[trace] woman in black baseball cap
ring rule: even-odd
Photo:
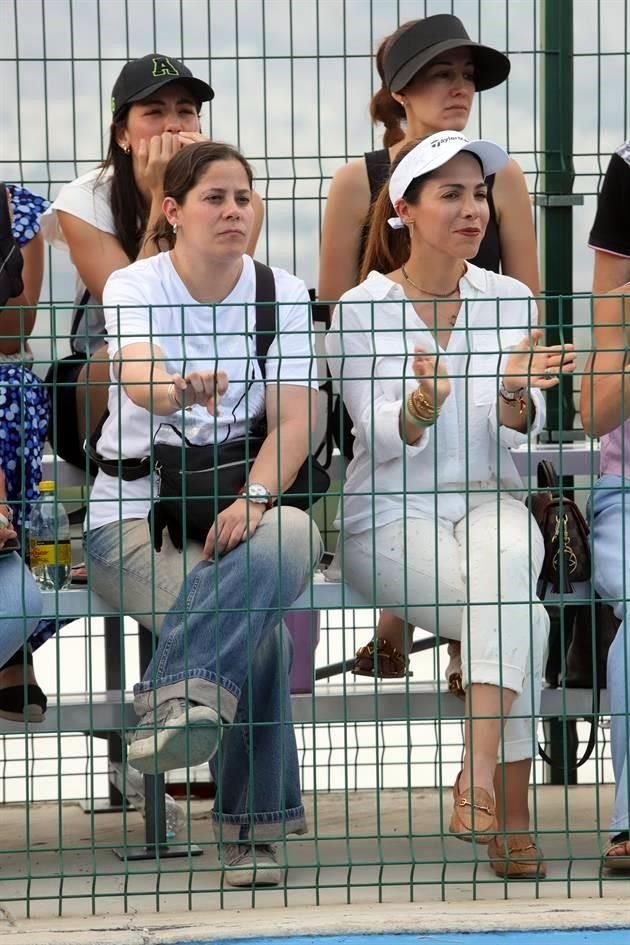
[[[392,160],[404,145],[446,129],[463,131],[468,121],[476,92],[489,89],[504,82],[510,71],[510,60],[501,52],[473,41],[458,18],[449,14],[441,14],[408,22],[383,40],[376,54],[376,65],[382,84],[369,103],[373,122],[385,125],[384,147],[340,168],[334,176],[327,201],[323,226],[320,265],[319,298],[334,302],[346,291],[357,283],[367,234],[366,224],[370,208],[387,178]],[[526,283],[535,294],[539,291],[535,237],[529,196],[524,176],[515,161],[511,160],[505,168],[490,179],[490,224],[475,263],[485,268],[511,275]]]
[[[405,145],[444,130],[463,131],[469,119],[475,92],[489,89],[505,81],[510,71],[510,60],[501,52],[473,41],[457,16],[441,14],[405,23],[383,40],[376,54],[376,65],[382,84],[369,105],[373,122],[385,125],[384,149],[370,152],[338,169],[331,184],[324,217],[320,253],[319,299],[332,303],[357,283],[365,250],[370,210],[389,175],[391,162]],[[536,296],[540,292],[535,235],[530,199],[524,175],[513,159],[495,175],[487,179],[490,220],[476,256],[471,261],[479,267],[509,275],[525,283]],[[408,670],[405,655],[410,645],[412,628],[407,639],[399,619],[382,614],[378,629],[379,645],[387,649],[379,658],[378,676],[404,676]],[[349,460],[353,454],[352,426],[347,412],[339,402],[335,410],[334,430],[339,447]],[[358,660],[354,671],[370,676],[374,673],[373,657]]]
[[[69,251],[77,271],[76,305],[70,328],[71,356],[52,365],[48,375],[55,404],[50,440],[57,454],[74,465],[85,469],[84,441],[97,426],[106,408],[109,377],[103,340],[104,320],[100,306],[103,287],[110,274],[136,260],[156,254],[155,244],[145,237],[161,216],[164,171],[171,156],[189,144],[207,139],[200,129],[200,107],[215,97],[208,83],[194,76],[188,67],[173,57],[152,53],[125,64],[113,86],[111,100],[112,117],[107,154],[101,166],[65,185],[41,221],[45,238],[54,245]],[[262,223],[264,209],[259,195],[253,194],[255,222],[247,253],[253,253]]]

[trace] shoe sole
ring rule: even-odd
[[[220,738],[220,722],[217,716],[204,706],[196,706],[189,710],[184,724],[163,729],[152,731],[144,738],[134,740],[127,750],[127,761],[141,773],[150,775],[171,770],[197,766],[208,762],[217,751]]]
[[[23,713],[14,713],[0,709],[0,718],[10,721],[24,723],[26,722],[38,724],[44,721],[46,713],[42,711],[40,706],[33,704],[24,707]]]
[[[228,868],[225,869],[224,874],[225,880],[228,885],[239,888],[250,887],[268,887],[280,885],[281,877],[280,870],[276,868],[267,868],[263,866],[258,866],[255,871],[252,866],[245,869],[236,868],[233,872]]]

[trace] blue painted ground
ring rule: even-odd
[[[622,929],[552,931],[454,933],[390,934],[369,934],[338,936],[269,937],[263,938],[223,939],[192,943],[188,945],[630,945],[630,928]]]

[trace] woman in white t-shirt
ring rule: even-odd
[[[276,504],[276,497],[290,486],[309,453],[309,430],[315,415],[316,380],[312,367],[309,297],[303,282],[281,270],[273,270],[278,305],[277,330],[266,357],[264,380],[256,353],[255,263],[245,252],[254,222],[251,169],[237,149],[207,141],[182,149],[168,164],[164,179],[164,225],[157,228],[156,242],[173,248],[114,272],[105,285],[103,299],[112,376],[106,420],[97,446],[100,461],[148,457],[157,429],[165,422],[179,426],[199,444],[220,444],[246,435],[257,419],[266,418],[268,432],[239,498],[217,515],[204,544],[188,540],[181,555],[165,530],[161,552],[154,552],[148,516],[157,489],[152,474],[128,482],[99,470],[91,495],[86,540],[91,586],[122,611],[161,631],[156,656],[135,691],[140,724],[130,740],[128,762],[147,774],[210,761],[218,788],[213,817],[229,884],[276,884],[280,877],[271,841],[306,830],[289,693],[290,648],[279,615],[294,602],[309,579],[321,547],[318,531],[304,511]]]
[[[58,455],[79,468],[85,468],[84,440],[97,426],[107,405],[107,354],[103,346],[104,318],[100,305],[105,284],[110,274],[135,260],[150,257],[158,251],[148,235],[161,215],[164,170],[171,156],[194,141],[207,140],[201,133],[200,106],[214,98],[214,91],[177,59],[153,53],[125,64],[112,89],[112,117],[107,154],[102,165],[65,185],[42,220],[43,235],[50,243],[69,252],[78,275],[76,303],[69,338],[72,354],[54,365],[48,375],[53,403],[49,438]],[[254,193],[255,220],[247,250],[253,252],[262,223],[263,209],[261,198]]]
[[[524,284],[465,262],[476,254],[489,217],[485,177],[500,170],[509,159],[502,149],[488,141],[469,142],[461,132],[443,131],[399,152],[389,183],[377,200],[370,227],[362,284],[341,296],[326,343],[332,374],[338,380],[355,429],[354,457],[348,467],[339,519],[344,528],[340,554],[345,580],[371,602],[444,639],[461,640],[467,719],[463,765],[455,785],[450,831],[461,839],[490,843],[490,862],[497,875],[540,879],[546,870],[529,832],[528,788],[548,619],[534,592],[544,553],[542,536],[518,493],[523,487],[508,448],[528,441],[544,424],[544,402],[540,389],[556,385],[560,371],[574,370],[573,347],[542,347],[531,292]],[[381,640],[371,651],[378,664]]]

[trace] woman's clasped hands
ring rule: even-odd
[[[155,135],[149,139],[141,138],[135,156],[136,175],[141,189],[156,195],[161,198],[163,194],[164,171],[170,159],[180,150],[190,144],[208,140],[207,136],[198,132],[187,131],[173,132],[166,131],[159,135]]]

